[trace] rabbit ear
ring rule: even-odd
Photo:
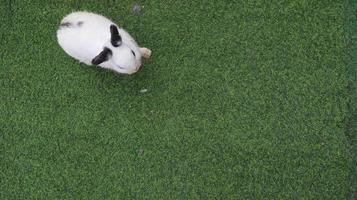
[[[112,56],[112,52],[109,48],[105,47],[102,52],[93,59],[91,60],[93,61],[91,61],[93,65],[98,65],[108,60],[110,60],[108,59]]]
[[[111,44],[115,47],[119,47],[121,45],[122,41],[122,39],[119,33],[118,29],[115,25],[111,25],[110,27],[111,39]]]

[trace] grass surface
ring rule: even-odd
[[[207,2],[162,0],[136,1],[143,7],[139,14],[132,13],[133,1],[75,1],[1,0],[0,97],[0,199],[221,199],[345,199],[351,191],[349,179],[352,161],[345,129],[349,99],[345,37],[345,1],[339,0],[314,1],[308,0],[274,1],[211,1]],[[153,49],[153,55],[136,75],[120,76],[108,71],[80,64],[65,54],[56,42],[56,29],[63,16],[76,9],[98,12],[106,15],[128,30],[140,44]],[[140,93],[140,89],[148,89],[147,93]]]
[[[352,200],[357,199],[357,0],[348,0],[348,8],[347,12],[348,20],[348,27],[347,29],[349,53],[350,53],[349,58],[349,91],[351,96],[349,106],[349,114],[348,118],[349,118],[347,125],[347,131],[349,138],[351,146],[350,150],[352,157],[352,167],[351,186],[350,199]]]

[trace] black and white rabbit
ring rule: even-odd
[[[64,17],[60,24],[57,34],[58,42],[67,54],[76,59],[88,65],[98,65],[104,68],[110,69],[122,74],[132,74],[138,71],[141,65],[141,61],[142,57],[149,58],[151,54],[151,50],[139,47],[135,41],[124,29],[120,28],[110,20],[103,16],[94,13],[86,12],[74,12]]]

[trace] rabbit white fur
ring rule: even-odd
[[[57,36],[58,42],[67,54],[76,59],[88,65],[98,65],[104,68],[110,69],[122,74],[132,74],[138,71],[141,65],[141,57],[149,58],[151,54],[151,50],[144,48],[140,48],[133,38],[124,30],[108,19],[101,15],[88,12],[74,12],[64,17],[57,32]]]

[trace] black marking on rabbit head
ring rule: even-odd
[[[111,40],[111,44],[115,47],[119,47],[122,43],[122,39],[119,33],[119,32],[118,28],[114,25],[112,25],[110,26]]]
[[[132,53],[135,58],[136,56],[136,55],[134,51],[132,49],[131,52]]]
[[[111,56],[112,56],[112,52],[109,48],[105,47],[104,48],[102,52],[101,52],[91,61],[93,65],[98,65],[106,61],[108,61]]]

